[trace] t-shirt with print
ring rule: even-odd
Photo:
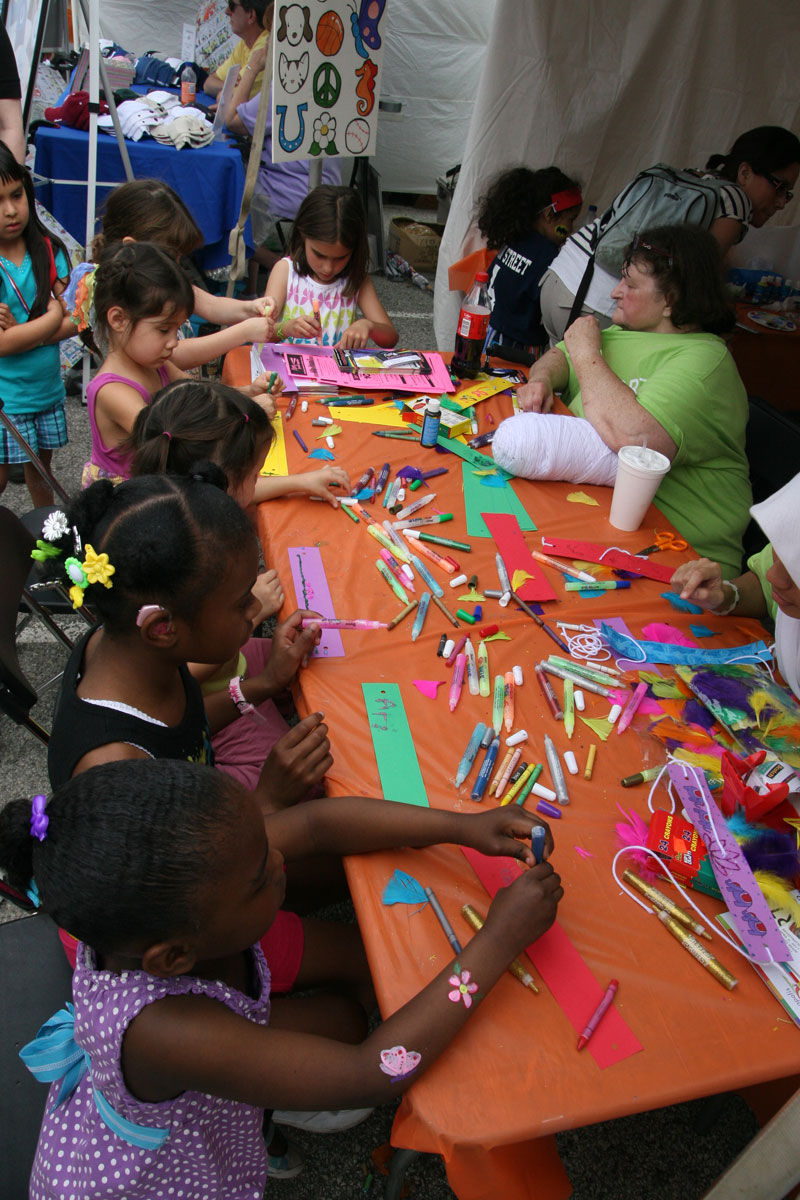
[[[58,343],[33,347],[25,351],[0,358],[0,390],[6,411],[10,414],[37,413],[50,408],[65,397],[65,389],[61,373]],[[35,303],[37,287],[30,255],[26,252],[23,262],[18,266],[0,255],[0,301],[7,304],[17,324],[26,324],[29,311]],[[70,264],[61,249],[54,248],[57,279],[67,280],[70,274]]]
[[[529,236],[501,249],[495,258],[489,270],[488,292],[492,306],[491,325],[493,329],[523,345],[545,345],[548,339],[542,325],[539,286],[542,275],[558,252],[558,245],[537,231],[532,231]]]
[[[257,39],[252,48],[248,47],[242,38],[237,42],[230,56],[213,73],[224,82],[227,75],[233,66],[237,66],[243,71],[253,49],[266,47],[269,39],[269,32],[264,29]],[[260,93],[263,76],[263,70],[252,80],[248,99]]]
[[[209,726],[199,685],[183,664],[179,667],[187,701],[184,714],[178,725],[168,726],[129,705],[107,701],[84,699],[76,693],[83,673],[85,648],[96,630],[89,630],[73,649],[64,670],[61,689],[56,702],[48,752],[48,767],[51,785],[55,788],[71,778],[75,767],[82,757],[94,749],[110,743],[125,743],[137,747],[154,759],[177,759],[214,766],[214,758]]]
[[[707,333],[664,334],[636,332],[613,327],[601,333],[603,358],[614,373],[636,393],[637,400],[660,424],[678,447],[669,471],[659,487],[654,503],[699,553],[721,564],[727,578],[740,574],[743,534],[748,522],[752,496],[745,450],[745,433],[749,412],[746,392],[734,362],[721,338]],[[577,377],[570,361],[569,385],[564,398],[576,415],[585,416]],[[567,355],[563,342],[558,347]]]

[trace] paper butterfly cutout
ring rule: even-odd
[[[396,1080],[404,1079],[417,1070],[421,1061],[421,1053],[414,1051],[407,1051],[401,1044],[380,1052],[380,1070]]]

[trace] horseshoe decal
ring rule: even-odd
[[[299,148],[304,138],[305,132],[304,114],[309,105],[305,102],[296,106],[299,131],[296,138],[290,140],[285,137],[285,121],[287,110],[287,105],[276,105],[276,111],[279,116],[279,129],[278,133],[280,146],[287,152],[292,153]]]

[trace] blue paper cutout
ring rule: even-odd
[[[499,475],[488,475],[484,476],[480,476],[479,479],[480,484],[486,487],[497,488],[506,488],[507,484],[505,479]]]
[[[762,663],[772,658],[772,654],[763,641],[736,647],[713,650],[708,650],[652,641],[641,641],[620,633],[603,621],[601,625],[601,632],[616,655],[626,660],[637,663],[648,662],[662,664],[680,663],[695,666],[733,662],[744,663]]]
[[[668,600],[672,607],[679,611],[695,614],[699,614],[703,612],[702,608],[682,598],[677,593],[667,592],[660,595]]]
[[[606,591],[588,587],[585,589],[580,589],[577,594],[582,598],[587,599],[597,599],[606,596]]]
[[[374,494],[374,489],[367,487],[368,488],[363,488],[353,495],[353,498],[359,501],[364,500],[368,500],[372,498]]]
[[[332,461],[336,460],[334,454],[329,450],[322,448],[317,448],[309,453],[309,457],[317,459],[322,459]]]
[[[717,632],[710,629],[704,625],[698,624],[690,624],[690,628],[695,637],[707,637],[716,636]]]
[[[398,903],[409,904],[419,904],[423,906],[429,902],[422,887],[414,877],[400,870],[396,869],[387,884],[382,895],[382,901],[384,905],[393,905]]]

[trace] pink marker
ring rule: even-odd
[[[616,727],[616,731],[618,735],[625,731],[629,726],[647,691],[647,683],[641,682],[636,688],[630,700],[620,716]]]
[[[413,593],[416,589],[410,579],[403,573],[403,568],[396,558],[387,549],[383,548],[379,552],[381,557],[389,569],[401,585]]]
[[[452,713],[457,705],[460,698],[464,680],[466,661],[466,654],[462,652],[457,655],[454,670],[453,679],[451,683],[449,694],[449,708]]]
[[[383,629],[387,628],[387,623],[365,619],[307,618],[303,618],[301,624],[304,629],[315,625],[322,629],[368,630]]]

